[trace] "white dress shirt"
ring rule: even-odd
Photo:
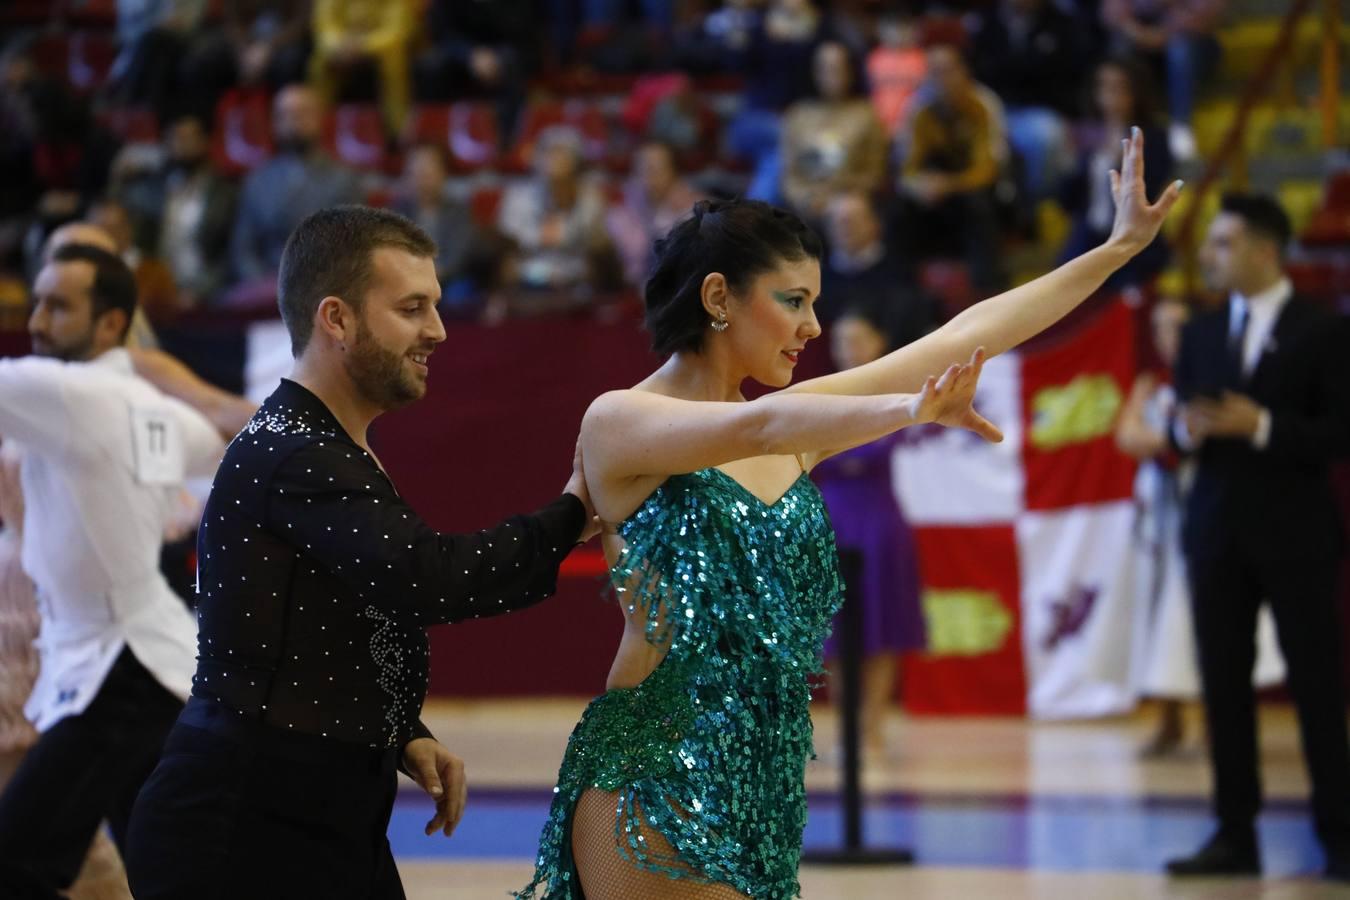
[[[1238,332],[1244,313],[1248,318],[1242,349],[1242,373],[1245,378],[1250,378],[1264,353],[1272,348],[1272,334],[1281,312],[1292,296],[1293,290],[1291,281],[1287,277],[1283,277],[1266,290],[1248,297],[1235,293],[1230,297],[1229,316],[1229,338]],[[1252,438],[1252,444],[1258,449],[1264,449],[1269,442],[1271,419],[1270,411],[1262,408],[1256,432]]]
[[[40,731],[88,706],[124,646],[170,691],[186,699],[195,667],[196,621],[158,569],[163,534],[185,477],[213,473],[225,448],[221,437],[204,417],[134,374],[129,354],[119,347],[90,362],[70,363],[35,357],[0,360],[0,435],[23,448],[21,478],[25,501],[22,565],[37,587],[41,626],[38,642],[42,668],[25,710]]]

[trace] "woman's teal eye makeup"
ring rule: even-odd
[[[799,294],[775,291],[771,292],[775,300],[795,310],[800,309],[804,298]]]

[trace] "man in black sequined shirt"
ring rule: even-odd
[[[403,894],[385,835],[400,766],[437,799],[437,813],[426,830],[451,832],[464,808],[463,766],[418,721],[428,674],[427,626],[524,609],[554,593],[559,564],[577,542],[592,536],[590,503],[578,459],[562,496],[537,512],[471,535],[437,534],[403,502],[367,444],[366,429],[376,416],[425,394],[428,356],[446,336],[438,314],[434,243],[413,224],[391,213],[359,207],[339,207],[315,213],[300,225],[287,244],[281,267],[280,303],[296,359],[295,368],[230,445],[216,477],[200,531],[198,666],[191,698],[133,812],[126,868],[138,899],[195,897],[402,898]]]

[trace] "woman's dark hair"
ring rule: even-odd
[[[1098,63],[1094,70],[1094,75],[1086,84],[1085,106],[1091,119],[1100,119],[1101,113],[1096,104],[1096,73],[1106,67],[1116,68],[1123,72],[1128,83],[1134,105],[1132,123],[1142,127],[1163,125],[1163,117],[1155,80],[1149,68],[1137,56],[1121,53],[1109,56]]]
[[[693,215],[672,228],[668,235],[655,243],[656,263],[645,288],[646,322],[654,351],[662,356],[676,352],[700,352],[710,321],[701,299],[702,284],[709,273],[722,273],[732,294],[744,293],[755,278],[778,267],[782,263],[822,258],[823,249],[819,237],[794,214],[758,201],[738,199],[725,201],[701,201],[693,207]]]

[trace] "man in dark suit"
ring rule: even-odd
[[[1188,500],[1184,532],[1213,770],[1217,832],[1195,855],[1168,863],[1172,875],[1257,874],[1262,866],[1253,822],[1261,804],[1255,700],[1252,686],[1257,610],[1264,599],[1271,603],[1299,722],[1306,764],[1311,778],[1314,825],[1326,851],[1326,876],[1350,881],[1350,768],[1335,591],[1342,532],[1329,481],[1329,463],[1350,454],[1350,373],[1346,323],[1294,294],[1282,262],[1291,231],[1287,216],[1274,201],[1261,195],[1226,195],[1201,250],[1202,267],[1211,287],[1230,296],[1220,308],[1196,318],[1184,333],[1174,379],[1182,406],[1171,428],[1175,444],[1198,458],[1196,479]]]

